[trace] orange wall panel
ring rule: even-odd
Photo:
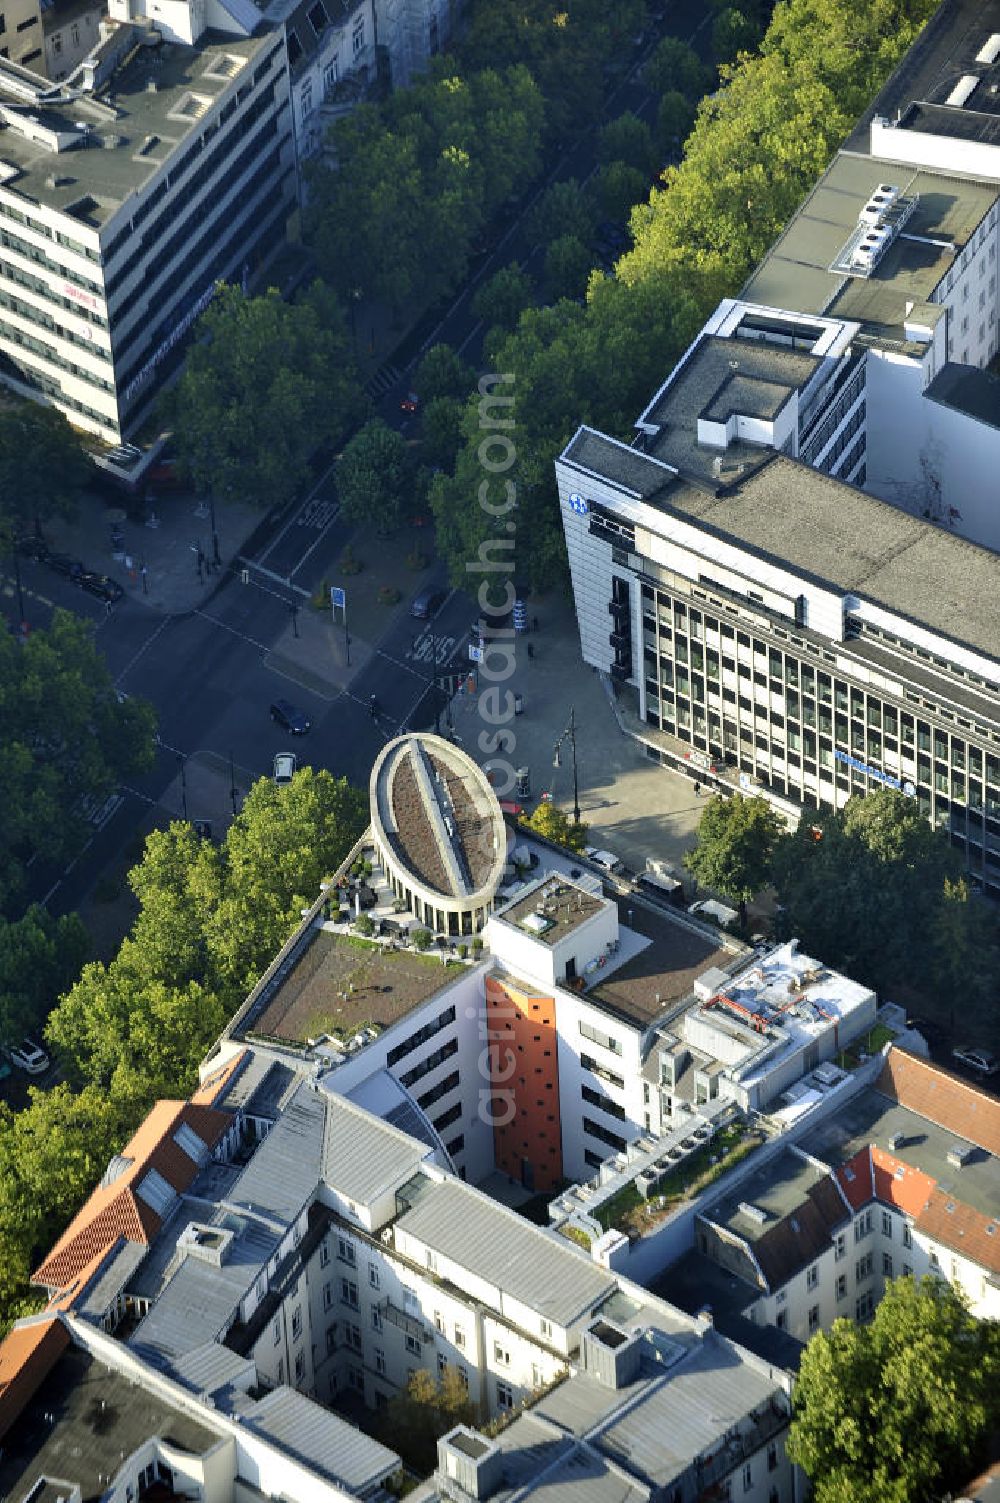
[[[496,1167],[527,1188],[542,1191],[557,1189],[562,1180],[562,1171],[557,1039],[554,998],[525,992],[508,981],[489,976],[486,981],[489,1074],[493,1093],[494,1148]]]

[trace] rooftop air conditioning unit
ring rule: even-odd
[[[751,1203],[745,1202],[741,1202],[738,1208],[740,1212],[757,1225],[762,1226],[767,1222],[768,1217],[766,1211],[760,1207]]]
[[[890,1151],[895,1152],[905,1144],[906,1138],[902,1132],[897,1132],[890,1135],[888,1139],[888,1146]]]
[[[953,1167],[960,1168],[969,1163],[975,1152],[974,1146],[968,1144],[956,1143],[947,1151],[947,1163]]]

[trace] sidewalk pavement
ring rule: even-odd
[[[178,490],[151,497],[148,502],[122,495],[120,504],[111,492],[84,491],[74,519],[53,518],[45,522],[44,533],[51,549],[79,559],[87,569],[115,578],[129,596],[158,612],[174,615],[195,609],[212,594],[222,572],[198,567],[198,547],[206,565],[212,558],[212,531],[208,507],[191,494]],[[217,503],[216,516],[222,568],[231,563],[264,515],[260,508],[244,503]],[[124,541],[119,555],[112,546],[112,527],[119,527]]]
[[[531,778],[531,808],[544,791],[567,813],[573,814],[573,754],[568,736],[561,745],[559,770],[553,766],[554,746],[568,726],[571,710],[575,710],[580,817],[589,828],[588,843],[614,852],[632,869],[642,871],[651,856],[679,866],[683,852],[692,846],[703,804],[690,779],[652,762],[644,747],[621,731],[601,676],[582,662],[575,615],[571,602],[553,599],[528,603],[528,618],[539,617],[539,631],[518,635],[513,642],[514,671],[509,679],[497,682],[501,704],[481,701],[490,684],[483,678],[474,692],[459,691],[450,708],[457,738],[478,763],[508,761],[515,769],[526,765]],[[523,711],[502,728],[492,724],[484,714],[503,709],[505,689],[523,697]],[[514,737],[514,748],[489,755],[502,729]],[[517,798],[515,789],[501,791],[499,779],[496,786],[501,797]]]

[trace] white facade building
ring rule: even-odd
[[[64,85],[49,85],[42,77],[0,63],[0,104],[6,123],[0,202],[0,352],[7,384],[61,408],[73,423],[112,444],[137,428],[155,399],[179,341],[221,278],[247,279],[281,242],[294,198],[294,154],[288,96],[288,65],[283,32],[248,35],[261,18],[249,5],[232,10],[164,0],[147,28],[132,24],[125,0],[116,0],[106,38]]]

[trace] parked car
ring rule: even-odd
[[[29,1039],[25,1039],[21,1044],[11,1047],[8,1052],[12,1063],[18,1068],[29,1074],[36,1075],[42,1074],[49,1068],[50,1062],[48,1055],[39,1046]]]
[[[620,859],[612,852],[585,845],[584,854],[597,864],[610,873],[618,871],[621,865]]]
[[[75,580],[85,572],[82,562],[65,554],[49,553],[44,561],[53,571]]]
[[[73,576],[74,582],[87,592],[103,600],[114,603],[120,600],[124,594],[124,589],[118,582],[109,576],[90,571],[85,571]]]
[[[1000,1069],[1000,1064],[992,1053],[986,1050],[966,1045],[956,1045],[952,1051],[953,1057],[960,1063],[983,1077],[989,1077],[995,1075]]]
[[[419,398],[415,392],[410,391],[400,400],[400,410],[405,413],[411,414],[417,412],[419,405]]]
[[[290,733],[298,735],[304,734],[310,730],[311,723],[306,714],[286,699],[279,699],[271,703],[269,712],[272,720],[281,726]]]
[[[297,758],[295,754],[288,752],[281,752],[274,757],[273,766],[273,780],[276,785],[281,786],[290,783],[297,769]]]
[[[432,619],[440,609],[445,599],[446,592],[441,588],[428,587],[420,592],[414,599],[411,606],[411,616],[417,619]]]
[[[697,916],[706,916],[712,918],[721,926],[728,926],[738,921],[739,917],[738,911],[713,899],[701,899],[688,906],[688,913]]]
[[[520,817],[524,812],[524,806],[514,800],[502,799],[499,802],[501,810],[504,814],[516,818]]]

